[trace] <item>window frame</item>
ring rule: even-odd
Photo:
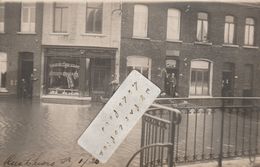
[[[147,5],[139,4],[135,4],[137,5],[134,5],[133,24],[133,37],[136,38],[147,38],[148,34],[148,22],[149,14],[149,10]],[[146,21],[141,25],[137,24],[138,22],[142,21],[142,20]],[[140,13],[139,15],[137,14],[142,12],[143,13],[145,13],[143,17],[140,16]],[[140,7],[143,9],[139,11],[136,11],[139,6]],[[141,27],[141,28],[145,28],[142,30],[137,29]]]
[[[169,8],[167,12],[167,34],[166,36],[167,40],[174,40],[178,41],[180,40],[181,28],[181,10],[180,10],[176,8]],[[177,29],[177,34],[173,34],[171,35],[169,34],[173,32],[170,32],[170,27],[169,29],[170,23],[170,21],[173,21],[173,19],[175,24],[175,20],[177,23],[178,21],[178,23],[175,28]],[[170,12],[169,14],[170,11],[175,12],[178,14],[177,18],[178,20],[176,21],[175,18],[176,20],[176,16],[170,16]]]
[[[103,1],[99,2],[93,2],[96,3],[101,3],[101,7],[89,7],[89,2],[86,3],[86,14],[85,18],[86,16],[85,21],[85,33],[96,34],[102,34],[103,32],[103,13],[104,5]],[[88,31],[87,28],[87,18],[88,20],[87,15],[88,17],[87,13],[88,15],[88,9],[96,9],[95,14],[93,17],[94,19],[92,20],[94,20],[92,24],[92,31]],[[96,13],[100,10],[101,12],[101,24],[100,31],[96,31],[96,26],[95,21],[97,20],[94,18],[97,18]]]
[[[209,14],[206,12],[198,12],[197,15],[197,26],[196,37],[196,41],[201,42],[205,42],[205,43],[209,41]],[[203,33],[204,29],[205,29],[203,25],[205,24],[206,22],[207,24],[206,38],[204,40],[203,38],[204,34]],[[206,14],[207,18],[206,19],[202,18],[201,19],[199,15],[201,14]],[[201,34],[199,37],[199,28],[200,26],[200,34]],[[199,22],[199,21],[201,22],[199,26]]]
[[[212,89],[213,73],[213,62],[207,59],[193,59],[192,61],[191,59],[190,66],[190,76],[189,81],[190,79],[189,84],[189,97],[212,97]],[[198,71],[203,72],[207,71],[208,73],[208,78],[209,80],[207,84],[208,84],[208,91],[207,95],[204,95],[203,92],[203,86],[202,89],[202,94],[196,94],[196,91],[195,94],[193,94],[191,93],[192,77],[192,72],[194,71]],[[192,62],[207,62],[208,64],[208,70],[199,68],[192,68]],[[197,69],[198,70],[193,70],[193,69]],[[195,88],[196,90],[196,87]]]
[[[224,44],[228,45],[232,45],[236,44],[236,18],[232,15],[226,15],[225,17],[224,32]],[[229,21],[228,22],[227,17],[231,17],[233,20],[234,21]],[[233,24],[233,32],[230,31],[232,31],[231,27]],[[230,37],[231,39],[230,35],[234,36],[233,37],[231,40]],[[227,37],[227,42],[226,39],[226,35]],[[226,28],[227,25],[227,30]],[[234,34],[231,34],[232,33]]]
[[[21,13],[20,28],[20,32],[25,33],[35,33],[36,31],[36,2],[32,2],[26,3],[27,2],[22,2],[21,5]],[[27,18],[28,22],[24,22],[24,18],[25,14],[24,14],[25,9],[29,10],[27,11],[28,13]],[[32,19],[32,15],[34,15],[34,20],[30,20]]]
[[[2,83],[2,77],[1,79],[2,75],[1,77],[2,67],[1,68],[3,62],[4,64],[5,62],[5,72],[7,76],[7,69],[8,63],[7,65],[8,62],[7,57],[7,53],[3,52],[0,52],[0,92],[8,92],[7,89],[7,80],[5,80],[5,87],[1,87]],[[4,58],[2,58],[3,55]]]
[[[126,66],[127,70],[126,70],[128,73],[128,67],[132,67],[132,70],[137,70],[135,69],[140,68],[141,73],[143,74],[143,72],[144,68],[148,68],[148,79],[151,79],[151,71],[152,59],[148,57],[144,56],[137,56],[133,55],[131,56],[127,56]],[[133,61],[134,60],[134,59],[138,59],[140,60],[142,59],[146,61],[145,59],[147,59],[148,64],[146,65],[141,64],[143,63],[139,63],[142,61],[135,61],[133,62],[137,62],[134,65],[129,63],[129,60]]]
[[[3,15],[0,16],[0,18],[1,16],[3,20],[4,21],[0,22],[0,33],[4,33],[5,31],[5,3],[0,3],[0,7],[2,11],[3,9]]]
[[[255,37],[256,23],[255,18],[251,17],[246,17],[245,20],[244,36],[244,45],[247,46],[254,46],[255,44]],[[247,23],[247,19],[252,19],[253,23],[251,23],[253,24]],[[250,29],[253,28],[253,35],[251,34],[250,36]],[[250,42],[251,40],[252,42],[252,43]],[[245,38],[248,37],[247,39]],[[253,39],[250,38],[252,37]]]
[[[69,25],[68,22],[68,18],[67,18],[64,20],[63,19],[62,17],[63,15],[64,10],[67,10],[68,17],[69,15],[69,8],[68,4],[67,6],[61,3],[60,4],[55,2],[54,1],[53,8],[53,33],[68,33],[68,29]],[[57,32],[55,29],[57,23],[56,18],[56,9],[61,9],[61,14],[60,23],[61,21],[59,29]],[[64,29],[67,29],[63,31],[63,27],[62,29],[63,24],[61,23],[65,23],[63,21],[65,21],[67,22],[67,27]],[[57,4],[61,6],[59,6],[57,8]]]

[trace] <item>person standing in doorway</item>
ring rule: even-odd
[[[170,91],[170,95],[173,97],[175,97],[176,91],[177,79],[176,81],[175,73],[171,73],[169,77],[169,83]]]

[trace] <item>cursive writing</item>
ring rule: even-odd
[[[7,157],[3,163],[3,166],[6,167],[21,167],[19,166],[28,167],[51,167],[60,166],[58,167],[65,165],[63,166],[67,166],[72,163],[72,159],[70,156],[66,157],[62,157],[62,158],[55,161],[51,161],[43,160],[42,155],[42,154],[30,156],[27,158],[23,160],[18,159],[16,154],[11,154],[11,155]],[[78,162],[78,159],[74,161],[76,161],[77,166],[82,167],[88,164],[96,164],[100,163],[96,160],[89,157],[84,157],[86,158],[81,158]]]
[[[36,158],[29,158],[23,161],[21,161],[17,160],[16,155],[14,154],[10,155],[4,162],[4,166],[47,166],[45,167],[49,166],[53,166],[55,165],[55,161],[51,162],[42,160],[40,160],[40,158],[42,155],[43,154],[39,154]]]

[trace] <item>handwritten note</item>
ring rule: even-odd
[[[111,157],[114,152],[122,142],[134,126],[160,93],[160,89],[149,80],[137,71],[133,70],[124,81],[115,93],[103,108],[94,120],[78,140],[78,144],[90,153],[96,158],[100,160],[100,162],[104,163]]]

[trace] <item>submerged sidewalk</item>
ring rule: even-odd
[[[223,160],[222,167],[260,167],[260,157],[257,157],[254,164],[250,165],[250,162],[248,157],[246,158],[242,158],[238,157],[240,158],[231,159],[227,160]],[[216,161],[210,161],[212,162],[204,163],[205,162],[193,164],[187,165],[188,164],[182,165],[176,165],[179,167],[218,167],[218,162]]]

